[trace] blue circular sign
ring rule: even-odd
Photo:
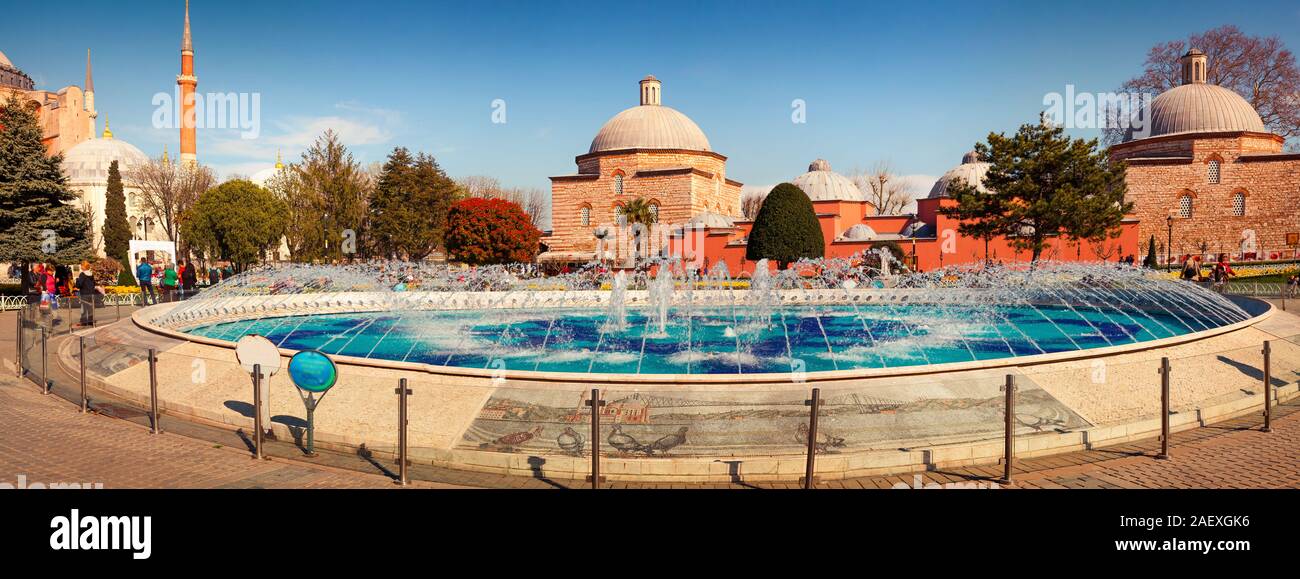
[[[295,385],[304,390],[315,393],[322,393],[334,386],[337,380],[337,371],[334,363],[327,355],[315,350],[305,350],[297,353],[289,361],[288,368],[290,376]]]

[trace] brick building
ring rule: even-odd
[[[1176,261],[1198,253],[1210,258],[1224,252],[1236,260],[1296,258],[1300,232],[1300,154],[1283,153],[1284,138],[1267,130],[1257,112],[1238,93],[1206,82],[1207,56],[1195,49],[1182,57],[1182,84],[1154,99],[1145,116],[1145,131],[1130,130],[1125,141],[1111,148],[1111,157],[1128,162],[1127,178],[1129,197],[1134,202],[1143,244],[1153,236],[1165,250],[1159,253],[1161,262],[1169,255]]]
[[[539,261],[557,263],[585,263],[598,258],[625,261],[637,247],[625,239],[633,230],[619,220],[623,206],[633,199],[642,198],[649,202],[659,222],[641,237],[647,240],[640,249],[643,256],[659,253],[668,230],[705,211],[730,216],[739,216],[741,183],[726,178],[726,157],[711,150],[706,134],[686,115],[661,103],[661,82],[650,75],[639,82],[639,105],[620,112],[603,125],[594,138],[587,154],[576,156],[577,173],[552,177],[552,230],[541,240],[548,250],[539,257]]]

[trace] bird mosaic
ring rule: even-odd
[[[845,446],[845,439],[841,437],[835,437],[819,430],[816,437],[815,446],[817,452],[826,453],[832,448],[839,448]],[[809,428],[807,424],[800,422],[797,428],[796,439],[801,445],[807,445],[809,437]]]
[[[577,456],[582,456],[585,446],[585,437],[571,427],[565,427],[564,431],[556,438],[557,444],[562,451]]]
[[[526,431],[521,431],[505,435],[489,443],[480,444],[480,448],[497,448],[509,451],[516,447],[520,446],[537,437],[543,431],[543,427],[538,426]]]

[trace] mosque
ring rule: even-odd
[[[1131,133],[1109,151],[1113,160],[1126,162],[1128,194],[1136,208],[1122,220],[1117,238],[1091,244],[1050,236],[1044,259],[1096,261],[1142,260],[1153,237],[1174,261],[1196,254],[1228,253],[1233,260],[1293,259],[1300,244],[1300,154],[1282,152],[1285,138],[1268,132],[1256,111],[1236,92],[1206,83],[1206,55],[1194,49],[1183,57],[1183,84],[1160,95],[1143,114],[1150,129],[1146,134]],[[632,256],[676,255],[707,269],[724,261],[733,276],[753,271],[754,263],[746,258],[746,241],[754,223],[740,216],[740,183],[726,177],[726,157],[711,149],[706,134],[687,116],[662,104],[662,82],[650,75],[639,83],[640,104],[617,114],[599,129],[586,155],[577,156],[577,173],[552,177],[552,230],[543,237],[542,262],[578,264],[600,259],[619,267],[632,263]],[[923,270],[990,259],[1000,261],[1029,260],[1029,252],[1016,250],[1008,239],[979,240],[958,234],[959,221],[940,215],[939,208],[956,204],[948,195],[949,185],[959,180],[986,192],[983,179],[990,167],[972,151],[935,182],[927,198],[917,200],[915,213],[882,216],[853,181],[836,172],[824,158],[812,161],[807,171],[789,180],[808,194],[822,230],[826,257],[850,257],[889,241],[900,247],[913,267]],[[626,225],[621,209],[637,197],[649,202],[657,223],[642,230]]]
[[[8,93],[16,92],[37,113],[48,155],[63,155],[62,164],[70,189],[78,193],[80,206],[89,209],[92,219],[91,245],[99,255],[103,256],[102,229],[105,212],[109,167],[116,160],[122,173],[128,221],[134,240],[145,242],[141,247],[166,240],[166,233],[140,202],[141,188],[130,179],[130,168],[149,162],[150,158],[136,146],[114,137],[106,118],[103,132],[96,138],[98,112],[95,107],[95,93],[90,56],[88,49],[84,87],[68,86],[54,92],[36,89],[30,77],[0,52],[0,98],[7,98]],[[198,80],[194,72],[194,54],[187,0],[181,49],[182,67],[177,82],[182,92],[182,105],[180,135],[180,163],[197,164],[194,112],[193,92]],[[164,147],[163,161],[170,160]]]

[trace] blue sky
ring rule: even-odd
[[[841,173],[888,159],[901,174],[940,175],[990,131],[1008,131],[1036,118],[1045,94],[1074,83],[1079,91],[1110,91],[1138,72],[1150,45],[1231,23],[1254,35],[1279,35],[1292,50],[1300,50],[1300,4],[1289,2],[899,2],[482,2],[478,3],[192,0],[191,12],[200,92],[260,93],[262,131],[257,139],[241,139],[237,130],[199,130],[199,159],[225,173],[252,173],[273,163],[277,148],[294,160],[322,129],[333,126],[362,162],[381,160],[396,144],[433,153],[452,176],[490,174],[513,186],[548,187],[548,176],[574,172],[573,156],[585,153],[593,135],[609,117],[636,103],[638,79],[652,73],[663,81],[664,104],[682,110],[705,130],[715,150],[729,157],[728,176],[751,185],[768,185],[798,176],[813,158],[824,157]],[[177,131],[152,127],[154,93],[172,93],[179,66],[182,0],[62,1],[57,10],[37,2],[12,3],[0,25],[0,50],[46,90],[83,82],[85,49],[93,49],[100,128],[107,117],[116,135],[156,157],[165,145],[176,154]],[[807,124],[791,123],[791,101],[807,102]],[[506,101],[506,124],[491,123],[494,99]]]

